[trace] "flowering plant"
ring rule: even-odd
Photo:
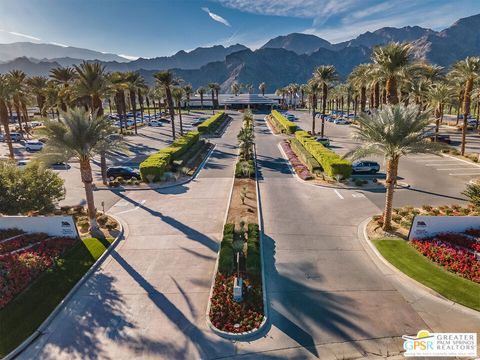
[[[313,178],[312,174],[310,172],[307,167],[303,164],[291,148],[289,143],[287,141],[283,141],[281,144],[282,148],[287,156],[288,159],[290,163],[299,177],[303,180],[308,180]]]

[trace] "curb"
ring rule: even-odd
[[[78,290],[99,267],[105,260],[117,245],[124,234],[124,227],[121,221],[116,217],[110,214],[109,215],[117,221],[120,226],[120,232],[119,234],[105,251],[75,285],[71,289],[67,294],[49,315],[32,334],[13,350],[2,359],[5,360],[9,360],[13,359],[22,353],[29,345],[35,341],[37,337],[41,336],[48,326],[73,296]]]
[[[188,178],[179,182],[173,183],[168,185],[164,185],[154,186],[146,188],[136,188],[120,187],[116,188],[102,187],[96,187],[94,191],[102,191],[109,190],[113,192],[116,190],[119,191],[140,191],[159,190],[166,189],[181,185],[184,185],[196,179],[197,175],[203,168],[208,160],[215,149],[217,145],[213,143],[213,146],[207,154],[207,155],[202,162],[197,168],[191,177]]]
[[[421,283],[404,273],[384,258],[369,238],[367,232],[367,226],[372,217],[368,217],[359,224],[358,231],[359,237],[363,246],[367,246],[370,251],[366,251],[373,261],[378,260],[391,271],[391,274],[384,274],[387,275],[399,276],[403,279],[409,281],[411,286],[414,287],[425,295],[435,298],[435,300],[440,301],[449,306],[454,305],[459,310],[470,316],[476,317],[480,319],[480,312],[453,301],[445,297],[434,290]],[[374,253],[375,257],[372,257]],[[376,264],[378,268],[378,264]],[[401,292],[397,289],[401,293]]]
[[[246,332],[238,333],[231,333],[220,330],[213,325],[210,320],[209,315],[211,303],[211,299],[215,283],[215,278],[217,273],[219,258],[219,254],[218,252],[212,281],[206,313],[206,322],[209,328],[217,335],[223,338],[239,341],[242,340],[247,340],[256,335],[261,331],[263,331],[268,321],[268,309],[266,295],[264,262],[263,239],[263,218],[261,214],[261,205],[259,193],[258,174],[256,154],[256,146],[254,143],[255,176],[257,204],[257,212],[259,225],[260,247],[262,274],[262,289],[263,307],[264,313],[262,322],[258,328]],[[224,226],[226,223],[228,215],[228,211],[232,198],[235,179],[234,175],[231,189],[224,221]],[[223,228],[222,230],[222,236],[223,234]]]

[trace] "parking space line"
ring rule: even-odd
[[[472,168],[443,168],[441,169],[435,169],[438,171],[444,171],[461,170],[467,170],[478,171],[478,169]]]
[[[461,176],[476,175],[480,175],[480,172],[475,172],[477,173],[461,173],[457,174],[449,173],[450,176]]]
[[[435,163],[429,164],[425,164],[425,166],[440,166],[444,165],[453,166],[464,166],[464,164],[452,163],[451,163],[447,161],[448,162],[440,163]]]
[[[344,199],[344,198],[337,189],[334,189],[334,191],[336,194],[340,199]]]

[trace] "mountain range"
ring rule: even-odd
[[[188,52],[182,50],[171,56],[129,61],[118,55],[101,53],[86,49],[58,46],[50,44],[17,43],[0,45],[0,74],[15,69],[20,69],[31,75],[48,75],[51,68],[79,63],[84,60],[89,61],[97,60],[102,62],[108,71],[139,71],[149,84],[153,82],[153,74],[159,70],[170,69],[179,77],[192,84],[194,88],[213,82],[220,83],[223,91],[228,91],[233,82],[253,84],[255,88],[265,80],[268,92],[292,82],[303,83],[309,79],[314,68],[323,64],[334,64],[341,77],[346,77],[356,65],[369,61],[372,47],[394,41],[401,42],[405,41],[412,42],[415,46],[415,57],[447,68],[455,62],[468,56],[480,55],[480,34],[477,30],[480,26],[480,14],[459,20],[449,27],[439,32],[417,26],[408,26],[400,28],[385,27],[372,32],[368,31],[351,40],[335,44],[311,34],[293,33],[271,39],[258,49],[254,51],[240,44],[225,47],[221,45],[209,47],[200,47]]]

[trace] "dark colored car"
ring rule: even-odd
[[[437,134],[437,141],[440,142],[450,144],[451,142],[450,135],[446,134]],[[426,134],[426,138],[430,139],[432,142],[435,141],[435,133],[431,132],[429,132]]]
[[[141,177],[138,171],[126,166],[114,166],[116,167],[111,167],[107,169],[107,176],[110,180],[114,180],[116,178],[121,177],[126,180],[133,179],[141,180]]]

